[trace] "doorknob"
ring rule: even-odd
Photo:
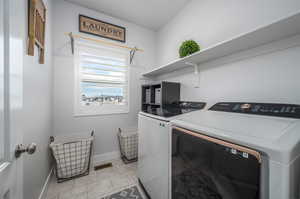
[[[30,144],[26,147],[22,144],[17,145],[16,149],[15,150],[15,157],[18,158],[22,155],[20,154],[22,154],[26,152],[31,155],[32,154],[34,154],[36,150],[37,147],[35,143],[32,143]]]

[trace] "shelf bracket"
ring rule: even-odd
[[[185,62],[186,65],[193,66],[194,68],[194,74],[199,74],[199,71],[198,64],[197,64],[190,62]]]
[[[195,84],[194,88],[199,88],[200,81],[199,70],[198,64],[197,64],[190,62],[185,62],[186,65],[193,66],[194,68],[194,73],[197,79],[196,86]]]

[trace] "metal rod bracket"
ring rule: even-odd
[[[71,32],[67,35],[69,35],[71,43],[71,51],[73,55],[74,53],[74,38],[72,32]]]
[[[130,64],[132,64],[134,56],[137,50],[138,50],[137,47],[135,47],[131,50],[130,51]]]

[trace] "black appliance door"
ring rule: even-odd
[[[172,134],[172,178],[172,192],[171,190],[172,199],[260,199],[260,177],[261,157],[260,153],[251,149],[230,143],[177,127],[173,127]]]

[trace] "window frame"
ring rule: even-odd
[[[76,41],[74,47],[74,86],[74,117],[95,116],[118,114],[128,114],[130,110],[130,68],[128,52],[126,51],[111,47],[108,47],[104,45],[96,45],[84,42]],[[98,49],[103,50],[107,50],[120,55],[123,55],[126,60],[126,64],[127,68],[126,73],[126,82],[124,85],[126,89],[126,105],[106,104],[99,106],[82,106],[81,101],[81,85],[80,87],[81,79],[81,72],[80,74],[81,67],[80,56],[80,52],[84,50],[84,51],[94,53],[96,54]]]

